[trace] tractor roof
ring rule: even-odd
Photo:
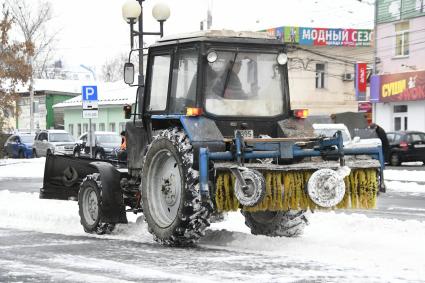
[[[282,42],[277,40],[275,36],[271,36],[265,32],[241,31],[222,30],[209,30],[205,31],[199,31],[187,33],[165,36],[158,41],[154,46],[162,45],[166,45],[179,43],[194,42],[204,41],[223,42],[238,42],[274,44],[282,44]]]

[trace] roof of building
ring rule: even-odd
[[[98,105],[118,105],[131,104],[135,103],[136,95],[136,88],[130,87],[123,82],[107,83],[100,83],[98,82],[91,85],[97,85],[98,97]],[[54,105],[53,108],[57,108],[82,107],[82,96],[78,94],[78,96],[60,103]],[[81,84],[79,92],[81,94]]]
[[[96,83],[92,81],[68,80],[52,79],[34,79],[34,91],[49,91],[53,92],[72,93],[77,94],[81,93],[82,85],[92,85]],[[27,82],[26,84],[17,86],[17,93],[27,93],[29,84]]]

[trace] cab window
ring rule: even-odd
[[[177,56],[177,59],[173,68],[173,73],[171,95],[170,113],[179,114],[185,112],[187,106],[191,107],[195,106],[196,100],[197,76],[198,55],[195,49],[189,50],[180,50]]]
[[[157,55],[153,57],[152,70],[150,89],[150,98],[149,111],[159,111],[166,110],[169,81],[170,71],[170,57],[169,53],[164,55]]]

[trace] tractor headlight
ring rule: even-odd
[[[334,206],[341,202],[345,194],[345,186],[344,179],[343,175],[336,171],[329,169],[320,169],[313,173],[308,182],[308,194],[312,201],[318,205],[322,207],[329,208]]]
[[[214,51],[210,51],[207,55],[207,60],[209,63],[213,63],[217,60],[218,56],[218,54]]]
[[[284,53],[279,53],[277,57],[277,61],[279,65],[285,65],[287,63],[288,59],[287,55]]]

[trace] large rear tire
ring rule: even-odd
[[[306,218],[303,211],[294,211],[292,210],[284,212],[281,211],[277,212],[270,211],[258,212],[250,212],[242,210],[241,212],[245,218],[245,224],[251,229],[251,233],[255,235],[263,235],[275,237],[296,237],[301,235],[307,222]]]
[[[142,201],[144,214],[148,225],[148,230],[153,235],[155,240],[165,245],[178,246],[184,246],[191,245],[204,235],[204,231],[209,225],[209,216],[210,212],[206,207],[202,205],[200,196],[197,171],[192,169],[193,159],[193,149],[187,136],[176,128],[162,131],[159,135],[154,138],[147,151],[145,157],[142,174]]]
[[[88,175],[83,181],[80,186],[80,189],[78,195],[78,200],[80,220],[85,232],[99,234],[99,235],[112,232],[115,227],[115,224],[105,223],[101,223],[101,208],[100,206],[102,201],[101,196],[101,190],[100,173],[93,173],[95,174]]]

